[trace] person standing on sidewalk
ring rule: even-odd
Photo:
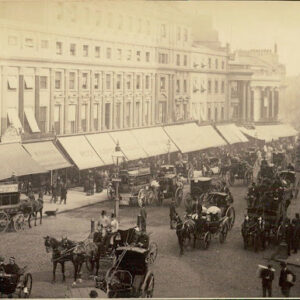
[[[145,232],[146,232],[146,226],[147,214],[144,201],[143,200],[141,205],[140,212],[140,224],[141,222],[140,226],[142,231]]]
[[[272,282],[274,279],[274,272],[271,265],[268,265],[268,268],[262,270],[261,273],[262,285],[263,293],[263,297],[267,297],[267,293],[268,295],[268,297],[272,297]]]
[[[296,280],[296,277],[294,273],[287,268],[287,264],[285,262],[281,262],[280,265],[281,265],[281,269],[279,281],[279,285],[281,289],[282,295],[285,297],[289,297],[290,295],[290,290],[291,288],[294,284]]]
[[[65,182],[63,185],[62,183],[61,192],[61,196],[60,203],[61,205],[63,201],[65,206],[66,205],[67,195],[67,185]]]

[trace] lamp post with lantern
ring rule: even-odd
[[[119,190],[119,182],[121,182],[121,180],[119,177],[119,164],[124,161],[125,157],[122,151],[121,152],[121,147],[119,146],[119,142],[117,142],[114,153],[113,152],[112,159],[115,166],[115,171],[114,176],[111,181],[115,183],[115,204],[114,213],[117,219],[118,221],[119,219],[119,207],[120,203]]]

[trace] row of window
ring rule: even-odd
[[[117,73],[115,83],[115,89],[120,90],[124,89],[123,84],[126,90],[132,90],[133,86],[133,74],[128,74],[126,75],[123,82],[123,76]],[[135,90],[141,90],[143,86],[145,90],[151,90],[151,79],[150,75],[145,75],[144,80],[144,86],[142,80],[142,75],[135,75]],[[77,80],[77,72],[69,72],[68,85],[69,90],[77,90],[78,83]],[[58,71],[55,74],[55,89],[60,91],[63,87],[63,73]],[[87,73],[82,73],[81,82],[81,89],[86,90],[90,88],[90,82],[89,80],[90,74],[86,72]],[[13,90],[17,89],[18,84],[16,76],[9,76],[7,81],[8,89]],[[98,91],[101,87],[101,80],[100,73],[94,73],[93,84],[93,88]],[[33,76],[24,76],[25,89],[34,89]],[[49,88],[48,81],[49,78],[46,76],[40,76],[39,82],[39,86],[41,90]],[[113,87],[112,80],[112,74],[105,74],[105,89],[110,91]],[[163,89],[165,89],[165,83],[163,83]]]
[[[179,66],[181,65],[181,56],[182,55],[178,54],[176,56],[176,65]],[[188,58],[187,55],[183,55],[183,66],[187,66],[188,62]]]
[[[212,114],[212,109],[209,107],[207,111],[207,119],[210,121],[215,121],[222,120],[220,121],[224,120],[225,117],[224,112],[224,107],[221,107],[221,115],[219,120],[219,112],[217,107],[215,107],[214,112],[214,117]]]
[[[216,80],[214,82],[214,93],[219,93],[219,82],[220,81]],[[212,93],[212,81],[210,80],[208,80],[208,84],[207,89],[208,93]],[[225,81],[221,81],[220,91],[221,93],[225,93]]]
[[[219,60],[217,57],[214,61],[214,67],[215,69],[219,69]],[[208,68],[210,69],[214,68],[213,67],[212,59],[210,58],[208,58]],[[226,61],[222,60],[220,66],[223,71],[225,68],[225,62]]]
[[[176,93],[180,93],[182,90],[182,92],[187,93],[187,80],[185,79],[183,80],[182,89],[181,88],[181,80],[177,79],[176,82]]]

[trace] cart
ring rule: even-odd
[[[231,164],[228,175],[228,182],[232,187],[236,181],[237,180],[242,180],[245,185],[249,185],[253,178],[253,170],[251,166],[247,161],[234,158],[231,160]]]
[[[126,246],[117,248],[115,253],[116,257],[113,266],[107,272],[104,278],[96,278],[96,287],[102,290],[107,294],[109,298],[149,298],[153,297],[154,287],[154,273],[150,270],[149,259],[149,250],[137,247]]]
[[[164,200],[170,198],[174,198],[177,206],[180,206],[181,203],[183,198],[183,184],[180,178],[177,174],[176,167],[172,165],[163,165],[160,169],[157,179],[158,185],[158,191],[157,204],[161,206]]]
[[[20,193],[18,187],[18,183],[12,182],[6,182],[0,184],[0,233],[6,231],[11,226],[15,231],[19,231],[24,229],[25,223],[25,217],[20,208]]]
[[[18,275],[13,275],[4,273],[0,273],[0,295],[2,299],[2,295],[7,295],[11,297],[12,298],[30,298],[31,293],[32,289],[32,284],[33,282],[31,273],[26,272],[27,267],[25,265],[25,267],[21,269]]]
[[[116,196],[116,186],[117,180],[119,185],[120,205],[135,206],[140,202],[144,200],[145,204],[152,205],[155,201],[155,195],[153,191],[150,186],[151,178],[150,168],[138,168],[130,170],[120,170],[120,179],[112,179],[108,186],[107,193],[108,199],[111,200]]]
[[[203,197],[212,191],[219,191],[222,189],[223,185],[222,180],[218,178],[204,177],[195,177],[190,180],[190,191],[185,195],[184,200],[184,204],[187,210],[190,210],[194,201],[199,201],[201,202]]]

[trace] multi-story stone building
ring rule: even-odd
[[[197,29],[193,38],[193,25],[185,21],[178,11],[172,10],[159,2],[129,2],[101,1],[101,5],[96,1],[77,2],[71,1],[30,1],[22,2],[8,1],[0,3],[0,93],[1,135],[10,124],[26,133],[46,133],[54,131],[58,134],[73,134],[83,132],[103,131],[157,125],[193,119],[200,121],[221,121],[233,118],[237,120],[257,120],[269,118],[276,118],[279,84],[277,73],[284,71],[274,56],[274,61],[265,63],[262,56],[248,54],[255,63],[244,61],[245,53],[237,52],[234,61],[229,61],[229,47],[221,48],[215,31],[205,30],[205,41],[200,41],[201,32]],[[262,91],[272,98],[272,108],[266,110],[260,99]],[[204,18],[205,24],[211,26],[210,21]],[[209,40],[210,31],[214,36]],[[263,113],[258,112],[263,108]]]
[[[228,79],[230,87],[229,92],[230,113],[229,117],[237,121],[262,122],[276,121],[278,119],[279,107],[279,99],[285,74],[285,67],[279,63],[277,51],[277,47],[275,44],[274,51],[268,49],[262,50],[236,51],[233,58],[230,62]]]

